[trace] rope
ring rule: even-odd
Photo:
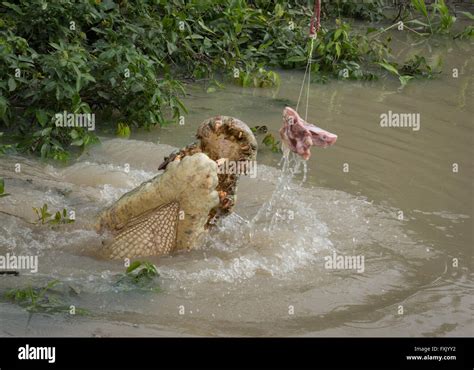
[[[320,18],[321,4],[321,0],[315,0],[314,5],[313,16],[311,17],[310,32],[310,36],[316,35],[318,31],[319,33],[320,27]],[[316,20],[316,24],[315,26],[315,22]]]
[[[309,61],[310,57],[306,65],[303,81],[301,85],[300,91],[296,107],[296,111],[298,111],[299,104],[301,99],[304,86],[306,80],[306,76],[308,71],[308,69],[310,65]]]
[[[313,50],[314,38],[312,38],[311,41],[310,50],[310,54],[308,60],[308,82],[307,89],[306,104],[305,117],[305,121],[307,121],[308,112],[309,102],[310,88],[311,76],[311,72],[312,54]]]
[[[306,121],[307,119],[309,103],[310,88],[311,76],[311,67],[314,42],[320,29],[320,20],[321,4],[321,0],[315,0],[313,14],[311,18],[310,28],[309,32],[309,36],[311,40],[310,46],[310,50],[308,54],[308,59],[305,70],[304,77],[302,82],[296,108],[297,113],[298,110],[307,75],[308,75],[308,82],[306,98],[305,119]]]

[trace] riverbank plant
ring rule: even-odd
[[[338,18],[345,17],[369,21],[379,21],[385,18],[384,12],[383,12],[386,2],[382,0],[362,1],[331,0],[333,1],[322,1],[322,12],[329,17],[336,17]]]
[[[434,74],[440,73],[439,68],[439,61],[437,66],[433,67],[427,63],[426,58],[416,55],[411,58],[403,64],[399,64],[395,62],[389,62],[385,60],[381,62],[378,62],[379,65],[392,74],[398,77],[402,87],[406,86],[409,81],[415,78],[433,78]]]
[[[0,1],[0,129],[5,133],[0,151],[30,153],[57,160],[67,160],[71,153],[80,153],[98,141],[96,133],[106,129],[116,130],[117,122],[126,122],[130,130],[139,127],[147,128],[178,122],[187,112],[182,100],[188,82],[221,80],[243,86],[264,88],[278,86],[281,82],[276,69],[305,69],[309,50],[308,28],[313,6],[313,1],[253,0],[145,0],[140,2],[99,0],[49,2],[44,0]],[[345,17],[374,21],[381,19],[385,6],[383,2],[323,1],[322,28],[314,44],[312,70],[313,80],[324,82],[330,78],[349,79],[375,79],[384,70],[379,63],[390,59],[389,39],[373,38],[363,30],[354,31]],[[443,1],[437,1],[430,11],[418,0],[409,7],[420,14],[415,23],[431,30],[448,31],[454,21]],[[60,126],[56,120],[65,112],[75,118]],[[86,116],[95,123],[93,129],[79,125]],[[129,137],[129,131],[124,127],[117,129],[118,136]],[[212,84],[207,91],[216,91],[220,85]]]
[[[407,21],[410,25],[421,26],[423,32],[434,33],[448,33],[456,20],[456,18],[451,12],[444,0],[437,0],[428,6],[424,0],[412,0],[411,4],[414,11],[410,13],[417,18]]]

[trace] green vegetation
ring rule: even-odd
[[[474,38],[474,26],[467,26],[464,30],[455,35],[455,40],[456,38],[463,39],[469,39]]]
[[[131,133],[130,127],[125,123],[119,122],[117,126],[116,135],[119,137],[128,139],[130,137]]]
[[[0,156],[14,151],[13,145],[5,144],[1,144],[0,142]],[[4,133],[2,132],[0,132],[0,141]]]
[[[272,71],[268,71],[261,67],[256,70],[253,64],[246,65],[245,71],[240,72],[237,70],[235,74],[236,76],[235,81],[240,85],[244,87],[262,87],[280,86],[280,77],[276,72]]]
[[[4,179],[2,178],[0,178],[0,198],[3,197],[10,195],[7,193],[5,193],[5,188]]]
[[[74,314],[84,315],[88,313],[87,310],[74,307],[72,310],[71,305],[66,304],[62,295],[60,292],[53,289],[60,283],[57,279],[49,282],[46,286],[38,288],[28,287],[20,289],[11,289],[4,294],[4,297],[10,301],[19,305],[29,312],[34,313],[40,312],[45,313],[70,313],[74,312]]]
[[[277,153],[281,153],[281,142],[276,140],[272,133],[267,133],[263,139],[262,142],[265,146],[269,147],[272,152]]]
[[[330,17],[345,17],[363,20],[374,21],[379,21],[385,18],[384,17],[383,11],[385,3],[383,0],[359,1],[333,0],[333,1],[322,2],[322,12]]]
[[[85,315],[90,315],[89,311],[70,304],[67,298],[69,296],[77,296],[79,293],[78,289],[68,284],[63,283],[58,280],[52,280],[43,286],[37,287],[28,286],[24,288],[19,288],[11,289],[3,293],[3,297],[9,301],[20,306],[30,313],[63,313]],[[133,290],[159,292],[161,291],[156,282],[156,278],[160,276],[155,265],[146,261],[134,261],[119,278],[115,284],[122,290],[127,291]]]
[[[399,77],[399,79],[402,87],[406,86],[409,81],[414,78],[432,78],[435,73],[440,73],[440,71],[437,71],[427,63],[425,58],[415,55],[412,59],[408,60],[404,65],[399,65],[395,62],[389,63],[386,61],[377,63],[389,72]]]
[[[463,39],[467,39],[474,38],[474,26],[470,25],[468,25],[465,29],[454,36],[455,40],[456,38]],[[474,15],[469,12],[460,12],[460,14],[462,14],[468,18],[470,20],[474,21]]]
[[[355,33],[351,33],[351,28],[349,24],[337,19],[335,22],[336,28],[328,30],[323,28],[321,35],[314,43],[312,70],[313,75],[316,75],[316,81],[325,82],[328,76],[345,79],[356,79],[354,80],[366,79],[370,80],[378,77],[373,70],[374,64],[390,56],[390,50],[387,42],[380,41],[376,38],[370,38],[365,35]]]
[[[418,13],[421,17],[408,21],[408,23],[419,26],[422,26],[423,32],[436,33],[448,33],[456,19],[451,13],[444,0],[438,0],[429,6],[426,5],[424,0],[412,0],[411,3],[413,7]]]
[[[261,135],[265,135],[262,140],[262,144],[263,144],[273,152],[276,153],[281,153],[281,142],[276,140],[273,134],[269,133],[268,134],[268,130],[267,126],[263,125],[264,126],[256,126],[251,128],[251,130],[257,137],[257,138]]]
[[[268,127],[264,125],[262,126],[258,126],[252,127],[250,128],[253,133],[256,134],[266,134],[268,131]]]
[[[155,279],[160,276],[155,265],[147,261],[134,261],[126,270],[125,274],[120,277],[116,283],[116,285],[121,287],[122,289],[129,290],[137,288],[141,290],[160,292],[160,288],[156,284]]]
[[[308,25],[314,2],[299,0],[144,0],[139,2],[103,0],[66,0],[51,2],[43,0],[0,1],[0,127],[5,134],[0,153],[13,152],[32,153],[56,160],[67,160],[71,153],[80,152],[98,141],[95,133],[80,125],[58,127],[56,115],[65,112],[78,115],[94,114],[100,130],[112,129],[121,137],[129,137],[132,129],[139,127],[149,128],[174,122],[187,112],[181,100],[188,81],[208,80],[207,90],[210,94],[223,86],[217,80],[239,84],[244,87],[272,87],[281,84],[276,68],[305,69],[310,45],[314,47],[312,69],[313,82],[325,82],[330,78],[368,80],[381,76],[389,63],[396,70],[402,85],[415,76],[424,77],[427,71],[413,75],[404,70],[406,63],[396,60],[389,47],[390,38],[382,39],[382,31],[374,38],[373,29],[354,31],[347,17],[371,22],[383,20],[387,3],[380,0],[368,2],[342,0],[323,2],[321,31],[313,44],[308,41]],[[409,25],[426,34],[440,33],[448,35],[456,19],[443,0],[438,0],[428,7],[423,0],[406,0],[399,16]],[[472,37],[473,31],[471,26],[454,37],[459,38]],[[103,122],[110,122],[110,127],[104,127]]]
[[[61,211],[58,211],[53,214],[49,213],[47,204],[44,204],[41,208],[32,207],[36,214],[37,218],[36,223],[41,223],[41,225],[47,224],[52,225],[69,224],[74,222],[75,220],[68,217],[66,208]]]

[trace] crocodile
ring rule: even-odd
[[[227,116],[218,116],[205,120],[198,128],[195,142],[171,154],[158,166],[158,170],[163,172],[124,195],[111,206],[103,211],[99,216],[95,228],[100,233],[109,233],[109,238],[104,239],[102,254],[109,258],[116,259],[165,255],[182,250],[189,250],[197,245],[208,229],[213,227],[219,219],[230,213],[235,205],[238,179],[240,174],[245,173],[249,163],[256,160],[257,150],[257,141],[249,127],[239,119]],[[242,173],[226,173],[219,170],[225,161],[241,163]]]
[[[163,172],[124,195],[111,206],[101,213],[96,224],[96,230],[100,233],[108,232],[111,238],[104,240],[102,253],[113,259],[166,255],[182,250],[189,250],[196,246],[209,229],[213,227],[219,219],[231,213],[236,202],[236,194],[239,175],[247,173],[251,161],[256,161],[257,151],[257,141],[249,127],[239,119],[227,116],[217,116],[206,120],[197,129],[196,141],[171,154],[158,166],[158,170]],[[283,125],[280,131],[283,151],[286,155],[291,151],[305,160],[310,159],[310,146],[327,147],[336,143],[337,136],[305,121],[291,107],[286,107],[283,112]],[[231,173],[220,170],[226,161],[240,164],[241,172]]]

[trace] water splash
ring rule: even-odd
[[[274,230],[281,220],[290,219],[294,219],[294,211],[289,209],[283,211],[278,205],[289,204],[295,201],[294,190],[294,178],[303,172],[303,178],[299,186],[300,186],[307,180],[307,163],[299,156],[283,147],[283,155],[281,160],[278,165],[282,168],[274,191],[268,201],[264,203],[252,220],[249,223],[249,227],[253,229],[257,223],[264,223],[264,230]]]

